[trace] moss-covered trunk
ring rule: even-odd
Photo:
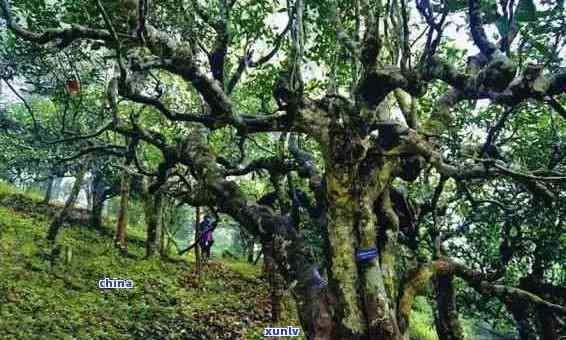
[[[391,208],[391,203],[382,197],[389,187],[398,165],[395,157],[385,158],[378,149],[372,149],[366,138],[346,134],[352,130],[337,126],[328,135],[333,139],[321,144],[324,148],[326,193],[322,195],[325,202],[330,261],[328,286],[322,279],[310,248],[305,242],[302,234],[292,217],[275,214],[269,206],[249,203],[236,184],[224,178],[223,171],[217,164],[210,149],[204,145],[204,136],[196,132],[191,135],[191,143],[187,143],[186,153],[190,154],[196,176],[200,176],[214,195],[220,212],[229,214],[264,244],[274,240],[273,256],[280,272],[293,292],[303,332],[310,339],[374,339],[399,340],[403,339],[396,317],[395,308],[394,266],[398,220]],[[377,257],[364,263],[356,261],[356,250],[374,247],[378,244],[382,245]]]
[[[335,320],[338,337],[342,339],[403,339],[396,319],[395,302],[396,290],[394,286],[395,264],[394,250],[397,228],[388,197],[382,197],[387,192],[395,165],[369,153],[364,147],[363,142],[350,137],[334,143],[340,149],[332,152],[333,157],[328,159],[326,169],[327,197],[328,206],[327,215],[331,262],[330,273],[331,288],[337,299],[337,309]],[[355,256],[358,251],[376,252],[377,256],[363,260]],[[375,204],[380,199],[383,204]]]
[[[161,217],[163,205],[163,195],[158,191],[152,192],[148,189],[146,184],[144,184],[144,193],[143,197],[145,214],[146,230],[146,256],[149,257],[157,255],[160,251],[161,237],[161,223],[162,219]]]
[[[264,262],[264,273],[266,276],[269,283],[270,292],[271,314],[271,320],[274,322],[278,322],[281,318],[283,310],[283,294],[284,296],[283,277],[279,273],[275,259],[273,257],[273,241],[265,243],[263,246]]]

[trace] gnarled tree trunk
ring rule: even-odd
[[[326,175],[328,211],[327,217],[331,259],[330,276],[330,286],[337,299],[336,313],[334,320],[338,339],[403,339],[402,331],[397,321],[396,310],[396,291],[394,283],[395,263],[393,248],[396,243],[398,223],[392,211],[388,191],[388,187],[395,164],[384,160],[365,148],[362,140],[353,135],[348,135],[336,131],[330,135],[335,139],[329,143],[335,148],[328,153],[333,158],[327,157]],[[377,256],[363,261],[356,258],[356,252],[361,250],[377,250]],[[374,204],[380,198],[381,204]]]
[[[271,315],[271,319],[273,322],[277,322],[281,319],[283,310],[283,297],[284,295],[283,278],[278,271],[277,265],[273,256],[273,241],[265,243],[263,247],[264,261],[264,272],[268,281],[270,290]]]
[[[81,187],[86,173],[86,167],[82,165],[75,177],[75,181],[73,185],[70,193],[67,199],[63,208],[51,224],[46,238],[50,241],[55,241],[59,231],[62,224],[69,214],[71,210],[74,206],[80,192]]]
[[[435,289],[436,307],[435,319],[436,329],[439,339],[454,340],[460,340],[464,339],[464,332],[461,323],[460,323],[455,300],[455,291],[453,281],[453,277],[448,275],[438,275],[433,280]]]

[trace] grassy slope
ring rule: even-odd
[[[131,338],[158,339],[261,338],[262,328],[270,325],[267,301],[267,286],[259,278],[258,267],[236,262],[212,262],[202,275],[200,284],[196,284],[196,278],[190,274],[192,270],[190,261],[165,261],[144,259],[141,242],[130,243],[130,252],[136,258],[125,258],[118,255],[108,236],[102,236],[86,227],[66,226],[60,235],[59,242],[72,248],[73,254],[71,262],[65,266],[62,259],[52,267],[45,256],[51,250],[44,238],[50,218],[29,208],[37,203],[37,198],[12,193],[6,186],[0,188],[0,281],[0,339],[122,339]],[[132,279],[136,288],[131,290],[99,290],[96,283],[105,276]],[[297,320],[286,320],[281,325],[298,325]],[[37,210],[46,210],[40,204]]]
[[[169,260],[143,259],[143,230],[134,226],[129,229],[131,257],[125,258],[119,255],[112,244],[110,228],[103,236],[85,226],[88,216],[85,211],[77,210],[73,213],[71,224],[67,224],[59,236],[59,243],[72,248],[72,258],[69,264],[64,264],[62,259],[52,267],[46,257],[51,249],[44,237],[52,215],[61,207],[41,204],[39,196],[20,193],[0,182],[0,339],[228,339],[262,339],[263,328],[269,326],[299,326],[293,311],[277,325],[270,323],[266,283],[259,278],[259,267],[232,261],[213,262],[204,270],[199,283],[192,273],[192,258]],[[430,309],[424,301],[413,311],[410,335],[413,340],[436,340]],[[96,283],[105,276],[132,279],[136,288],[130,290],[99,290]],[[294,311],[290,303],[287,310]]]

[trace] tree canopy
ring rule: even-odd
[[[151,215],[166,197],[177,204],[203,207],[230,217],[272,253],[277,268],[296,299],[303,330],[312,339],[403,339],[407,332],[415,296],[426,295],[435,301],[435,326],[440,339],[463,339],[458,312],[496,321],[498,328],[515,324],[521,339],[559,339],[564,333],[566,318],[566,114],[565,13],[563,0],[415,0],[292,0],[282,1],[212,0],[155,1],[141,0],[74,1],[0,0],[3,25],[0,31],[0,79],[13,100],[0,111],[0,177],[16,182],[39,181],[88,171],[96,181],[100,200],[119,194],[124,175],[137,178]]]

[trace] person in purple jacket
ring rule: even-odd
[[[205,261],[210,258],[211,252],[211,248],[214,242],[213,235],[214,228],[216,227],[217,223],[212,216],[206,215],[203,221],[199,225],[198,230],[200,234],[199,240],[199,244],[201,251],[202,256]]]

